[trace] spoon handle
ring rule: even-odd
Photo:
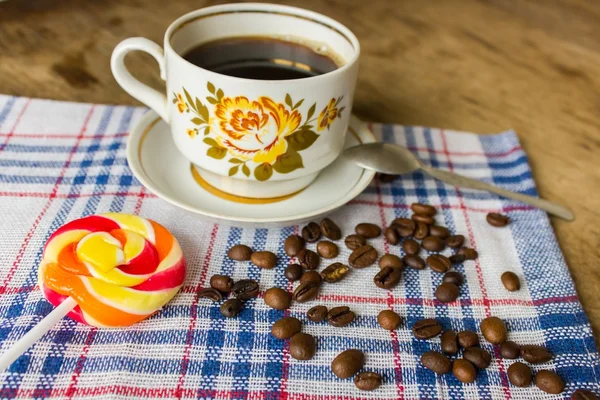
[[[442,170],[427,166],[422,166],[421,169],[428,174],[433,177],[452,185],[459,187],[488,191],[504,197],[520,201],[526,203],[543,210],[551,214],[568,221],[574,220],[574,215],[570,209],[543,199],[506,190],[475,179],[465,177],[446,170]]]

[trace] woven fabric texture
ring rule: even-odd
[[[220,315],[219,304],[194,296],[216,273],[259,280],[262,292],[272,286],[294,289],[282,273],[290,260],[283,250],[283,239],[302,228],[247,229],[207,223],[157,198],[142,187],[127,167],[125,150],[128,132],[146,110],[142,108],[68,103],[0,96],[0,330],[0,347],[3,352],[53,309],[37,287],[37,268],[48,236],[66,222],[90,214],[111,211],[138,214],[167,226],[180,241],[189,266],[184,288],[158,315],[126,329],[96,329],[65,318],[12,365],[9,370],[0,372],[0,398],[99,398],[322,399],[326,400],[377,399],[533,399],[568,398],[577,387],[599,392],[600,366],[593,336],[546,213],[482,192],[458,190],[417,172],[386,183],[375,180],[360,196],[330,216],[348,236],[359,222],[369,221],[386,227],[395,217],[410,216],[409,204],[420,201],[438,207],[437,222],[466,237],[468,245],[478,250],[479,258],[455,267],[467,277],[456,302],[440,304],[432,294],[443,277],[429,269],[405,271],[401,284],[391,291],[377,288],[372,281],[378,266],[352,271],[342,283],[324,285],[316,301],[294,305],[287,312],[269,309],[260,297],[248,302],[238,318],[226,319]],[[533,367],[555,370],[567,382],[564,394],[552,397],[533,386],[519,389],[508,382],[507,369],[514,360],[499,359],[497,349],[481,338],[482,347],[496,355],[488,369],[480,370],[474,384],[463,384],[451,375],[437,376],[419,363],[422,352],[440,348],[439,337],[428,341],[415,340],[409,328],[421,318],[437,318],[445,328],[478,330],[480,320],[493,314],[507,321],[510,339],[522,344],[543,344],[555,354],[551,362]],[[435,129],[373,124],[377,139],[406,145],[426,163],[527,194],[537,194],[528,161],[513,132],[485,136]],[[336,353],[349,348],[359,348],[367,354],[365,369],[381,373],[385,383],[373,392],[358,392],[351,379],[339,380],[329,368]],[[285,315],[298,316],[304,323],[302,330],[317,337],[318,352],[310,362],[291,359],[287,342],[270,336],[271,324]],[[227,248],[239,242],[276,253],[280,260],[276,269],[261,270],[247,262],[234,262],[226,257]],[[355,321],[344,329],[306,320],[305,312],[318,303],[328,306],[347,305],[358,315]],[[393,309],[406,319],[399,330],[390,332],[379,328],[375,317],[382,309]],[[499,277],[507,269],[521,276],[522,290],[507,293]],[[504,228],[493,228],[485,222],[490,211],[509,215],[513,223]],[[370,240],[379,253],[404,254],[400,246],[389,246],[382,237]],[[339,240],[340,254],[336,261],[346,262],[350,251]]]

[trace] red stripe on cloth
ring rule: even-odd
[[[22,259],[31,239],[36,231],[39,224],[45,215],[55,198],[59,187],[75,152],[79,144],[81,137],[85,132],[94,110],[96,106],[91,106],[90,110],[84,121],[84,123],[79,135],[59,175],[47,202],[42,209],[40,213],[36,218],[32,226],[21,245],[16,257],[3,282],[2,287],[6,288],[12,279],[21,263]]]
[[[392,330],[390,333],[392,344],[394,368],[395,382],[399,399],[404,399],[404,386],[402,382],[402,374],[398,338],[396,332]],[[394,311],[393,304],[394,306],[394,296],[392,290],[387,290],[387,305],[390,310]],[[379,184],[379,179],[375,179],[376,194],[377,193],[378,204],[382,204],[382,196]],[[387,226],[384,209],[380,206],[378,207],[382,226],[385,227]],[[385,238],[384,238],[383,242],[385,254],[389,253],[389,244]]]
[[[44,139],[48,138],[61,139],[72,139],[76,137],[76,134],[45,133],[15,133],[11,136],[10,133],[0,133],[0,137],[6,137],[10,136],[15,137],[37,139]],[[118,132],[120,133],[105,134],[85,135],[81,138],[86,139],[109,138],[127,137],[130,134],[127,132]]]
[[[446,147],[444,150],[431,149],[413,146],[407,148],[412,151],[417,151],[425,153],[431,153],[444,155],[461,156],[473,156],[498,157],[504,157],[513,153],[518,152],[523,150],[521,146],[516,146],[506,151],[502,152],[472,152],[452,151],[448,151]]]
[[[96,335],[97,331],[97,327],[92,327],[89,331],[79,358],[76,364],[75,368],[71,377],[71,381],[66,391],[65,395],[70,399],[75,396],[75,391],[78,381],[78,379],[82,371],[90,348]]]
[[[106,192],[102,193],[88,193],[80,194],[82,193],[55,194],[54,198],[60,199],[75,198],[82,198],[104,196],[115,196],[134,197],[157,198],[157,196],[151,193],[129,192]],[[0,197],[21,197],[44,198],[49,198],[53,196],[52,193],[34,192],[0,192]]]
[[[0,151],[3,151],[10,140],[14,135],[15,137],[15,131],[22,118],[25,113],[25,112],[31,103],[31,99],[28,99],[19,113],[11,129],[7,135],[6,133],[6,140],[0,146]]]
[[[481,265],[478,258],[475,261],[475,268],[482,297],[486,317],[492,316],[490,304],[483,276]],[[470,243],[473,248],[477,247],[473,230],[467,210],[464,201],[461,190],[457,187],[455,187],[464,218]],[[504,365],[503,358],[501,357],[497,346],[494,347],[494,352],[498,362],[498,367],[500,378],[502,382],[504,394],[506,399],[512,398],[507,376]],[[440,133],[444,151],[450,171],[454,171],[450,154],[447,150],[447,143],[445,133],[446,132],[442,129]]]
[[[191,306],[190,315],[191,313],[190,321],[186,338],[186,343],[184,349],[178,382],[174,396],[178,398],[182,397],[182,391],[189,364],[189,359],[193,338],[194,329],[197,318],[197,308],[199,297],[195,296],[194,300]],[[204,285],[207,275],[217,234],[219,229],[217,224],[214,224],[211,233],[210,239],[198,284],[195,289],[196,293]]]
[[[139,193],[139,197],[134,208],[134,214],[138,216],[141,211],[141,209],[145,196],[146,198],[145,188],[146,187],[142,186]]]

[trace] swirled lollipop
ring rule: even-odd
[[[0,370],[8,366],[66,314],[77,321],[99,327],[118,327],[134,324],[158,312],[180,289],[185,278],[186,266],[182,251],[175,237],[165,228],[156,222],[132,215],[115,213],[109,213],[87,217],[69,222],[53,233],[45,246],[38,274],[39,285],[43,294],[56,308],[0,357]]]

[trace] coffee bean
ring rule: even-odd
[[[582,389],[577,389],[572,395],[570,399],[573,400],[599,400],[599,397],[591,391],[590,390]]]
[[[445,241],[447,246],[453,248],[460,248],[464,243],[465,237],[462,235],[453,235],[448,237],[447,237]]]
[[[415,230],[416,226],[415,222],[413,220],[406,218],[397,218],[392,221],[391,226],[395,228],[396,232],[402,237],[408,237],[412,236]]]
[[[431,269],[436,272],[441,273],[445,273],[450,269],[452,265],[448,257],[440,254],[434,254],[429,256],[428,256],[426,260]]]
[[[274,309],[281,310],[289,308],[291,304],[292,299],[291,294],[280,288],[274,287],[265,291],[264,296],[264,302],[269,306]]]
[[[520,355],[520,346],[516,343],[512,341],[507,341],[499,345],[499,351],[502,358],[509,359],[517,359]]]
[[[259,284],[255,280],[249,279],[246,279],[235,282],[232,288],[233,293],[236,298],[245,301],[258,296],[259,290]]]
[[[315,322],[320,322],[326,319],[327,318],[328,308],[322,305],[318,305],[311,308],[307,311],[307,318],[312,321]]]
[[[277,258],[275,254],[269,251],[258,251],[251,254],[251,262],[255,265],[261,268],[266,269],[271,269],[275,267],[277,263]]]
[[[334,308],[330,309],[327,315],[327,319],[329,324],[335,327],[343,327],[349,325],[355,318],[355,313],[348,308],[350,307],[344,306],[334,307]]]
[[[292,282],[299,280],[303,273],[303,267],[298,264],[291,264],[285,269],[284,274],[287,279]]]
[[[289,352],[291,356],[295,359],[300,360],[308,360],[312,359],[316,352],[316,341],[313,335],[299,332],[292,336],[289,342]]]
[[[436,214],[437,210],[432,206],[419,203],[412,203],[410,207],[413,212],[417,214],[432,216]]]
[[[488,213],[486,217],[487,222],[491,225],[497,227],[503,227],[509,224],[510,220],[511,219],[507,216],[497,213]]]
[[[490,353],[480,348],[476,347],[471,347],[466,349],[463,353],[463,358],[471,362],[474,366],[481,369],[485,369],[490,365],[491,361],[491,357]]]
[[[396,179],[397,175],[393,175],[380,173],[378,174],[377,174],[379,181],[385,183],[390,183],[394,181]]]
[[[422,240],[421,245],[425,250],[437,252],[444,250],[445,246],[445,242],[440,238],[435,236],[427,236]]]
[[[316,271],[312,270],[305,272],[300,279],[300,284],[309,282],[319,285],[321,284],[322,278],[321,274]]]
[[[465,260],[474,260],[478,258],[478,252],[475,250],[471,248],[466,247],[462,247],[457,251],[456,255],[463,255],[465,258]]]
[[[521,387],[525,387],[530,385],[532,380],[532,372],[529,366],[521,362],[516,362],[511,365],[507,368],[507,373],[509,380],[514,386]]]
[[[458,286],[462,285],[464,279],[462,274],[457,271],[450,271],[445,273],[442,279],[443,283],[444,282],[452,283]]]
[[[316,242],[321,236],[321,229],[319,225],[313,222],[310,222],[309,224],[302,229],[301,234],[303,238],[306,242]]]
[[[356,387],[360,390],[367,391],[371,391],[376,389],[381,386],[382,382],[382,377],[379,373],[363,371],[354,377],[354,383]]]
[[[201,289],[197,292],[197,296],[200,300],[200,298],[206,298],[213,301],[214,302],[220,301],[222,300],[222,296],[221,292],[213,288],[203,288],[205,289]]]
[[[322,257],[327,259],[331,259],[337,257],[339,253],[339,251],[338,247],[335,243],[328,241],[320,241],[317,245],[317,253]]]
[[[402,259],[403,263],[407,266],[414,269],[421,270],[425,268],[426,264],[424,260],[420,257],[416,255],[405,255]]]
[[[251,248],[245,245],[240,244],[234,246],[229,249],[227,254],[229,258],[230,258],[237,261],[246,261],[250,260],[250,259],[252,252]]]
[[[365,238],[361,236],[356,234],[348,235],[345,239],[345,244],[348,249],[353,250],[354,250],[366,244],[366,242]]]
[[[384,231],[384,235],[386,239],[389,244],[395,245],[399,243],[401,238],[397,232],[396,231],[395,227],[389,227]]]
[[[429,236],[429,229],[428,225],[421,222],[416,222],[416,227],[414,233],[414,238],[418,240],[422,240],[426,237]]]
[[[463,263],[466,259],[466,257],[462,254],[454,254],[449,257],[450,262],[455,265]]]
[[[458,359],[454,361],[452,367],[452,371],[455,377],[460,381],[464,383],[471,383],[475,381],[476,375],[476,370],[474,366],[470,361],[463,359]]]
[[[435,296],[440,302],[445,303],[449,303],[454,301],[458,298],[459,294],[459,288],[452,283],[444,282],[437,288],[435,292]]]
[[[450,236],[450,232],[449,232],[448,228],[441,226],[437,225],[433,225],[429,227],[430,236],[438,237],[441,239],[445,239]]]
[[[379,267],[382,268],[389,266],[390,267],[399,268],[403,268],[404,266],[402,261],[398,256],[391,254],[386,254],[380,258],[379,263]]]
[[[405,239],[402,244],[402,247],[406,254],[418,254],[420,250],[420,246],[418,242],[412,239]]]
[[[420,214],[413,214],[411,217],[412,220],[416,222],[421,222],[427,225],[431,225],[435,223],[435,218],[431,216]]]
[[[412,332],[415,338],[423,340],[432,338],[441,333],[442,327],[437,320],[433,319],[423,319],[414,323],[412,327]]]
[[[378,237],[381,233],[381,228],[378,226],[374,224],[370,223],[359,223],[355,228],[355,233],[367,239],[374,238]]]
[[[301,321],[294,317],[285,317],[273,323],[271,330],[271,334],[275,337],[279,339],[286,339],[290,338],[301,330]]]
[[[357,373],[364,364],[365,358],[364,354],[359,350],[355,349],[348,349],[337,355],[333,360],[331,364],[331,370],[339,379],[346,379]]]
[[[546,370],[541,370],[536,373],[535,378],[535,382],[537,387],[543,391],[550,394],[559,394],[563,392],[565,387],[565,382],[559,375],[552,371]]]
[[[402,269],[387,266],[381,269],[375,276],[373,280],[376,286],[380,288],[387,289],[391,289],[395,287],[400,281],[402,277]]]
[[[341,230],[337,224],[328,218],[324,218],[320,224],[321,231],[324,236],[332,240],[338,240],[342,238]]]
[[[210,279],[210,286],[215,289],[223,293],[229,293],[232,289],[234,283],[232,278],[228,276],[224,275],[213,275]]]
[[[478,335],[474,332],[472,331],[466,330],[458,333],[457,337],[459,345],[464,348],[466,349],[467,348],[479,346],[479,339]]]
[[[373,264],[377,259],[377,251],[370,245],[364,245],[354,250],[349,257],[349,263],[351,267],[358,268],[364,268],[369,266]]]
[[[447,357],[441,353],[436,351],[428,351],[423,353],[421,357],[421,362],[423,366],[432,371],[436,373],[441,375],[450,372],[452,365],[451,361]]]
[[[522,345],[520,351],[521,355],[525,361],[528,361],[529,363],[536,364],[543,363],[549,361],[552,357],[552,353],[545,347],[537,345]]]
[[[316,283],[312,282],[306,282],[299,285],[294,292],[293,297],[297,302],[302,303],[307,302],[314,299],[318,294],[320,285]]]
[[[295,257],[305,246],[305,241],[301,236],[297,235],[289,235],[284,242],[284,249],[287,255],[291,257]]]
[[[402,322],[402,318],[395,312],[391,310],[382,310],[378,315],[377,319],[378,323],[382,328],[390,331],[395,330],[400,326]]]
[[[441,348],[444,353],[453,355],[458,353],[459,347],[458,349],[457,337],[457,333],[453,330],[447,330],[442,333],[441,339]]]
[[[234,317],[239,314],[243,307],[243,303],[237,299],[233,298],[227,300],[221,305],[220,310],[221,314],[225,317],[230,318]]]
[[[516,291],[520,289],[520,282],[519,278],[515,273],[508,271],[504,272],[501,276],[501,280],[506,290],[511,291],[511,292]]]
[[[501,319],[497,317],[492,316],[484,319],[481,323],[480,328],[483,335],[490,343],[495,344],[501,344],[507,340],[507,330],[505,322]]]
[[[320,262],[320,258],[317,253],[311,250],[305,248],[298,253],[297,256],[298,263],[303,267],[309,270],[313,270],[319,267]]]
[[[349,271],[349,267],[341,263],[333,263],[327,267],[321,272],[321,276],[323,280],[329,283],[333,283],[337,282],[341,280],[346,276]]]

